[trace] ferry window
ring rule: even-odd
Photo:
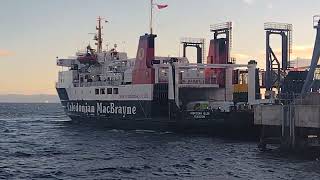
[[[113,90],[114,94],[118,94],[119,92],[118,93],[118,88],[114,88]]]
[[[100,90],[100,94],[105,94],[105,88],[101,88]]]
[[[99,93],[99,89],[95,89],[95,94],[98,95]]]
[[[107,88],[107,94],[112,94],[112,88]]]

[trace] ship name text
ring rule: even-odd
[[[68,103],[67,105],[67,109],[69,112],[73,112],[86,113],[99,115],[102,114],[118,114],[123,116],[124,117],[127,115],[134,115],[137,113],[137,109],[136,106],[118,106],[114,104],[116,103],[112,103],[104,104],[99,102],[95,105],[97,106],[91,105],[90,105],[87,103],[83,104],[75,103]]]

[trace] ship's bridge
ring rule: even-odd
[[[57,66],[66,67],[70,67],[70,68],[74,66],[75,65],[79,65],[80,63],[77,59],[77,57],[62,58],[58,58],[57,56],[56,64]]]

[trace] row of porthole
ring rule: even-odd
[[[107,88],[107,92],[105,88],[103,88],[97,89],[99,88],[95,89],[95,95],[97,95],[102,94],[100,95],[109,94],[119,94],[119,92],[118,88]],[[75,94],[77,94],[77,92],[75,89]],[[83,94],[83,92],[81,89],[81,94]],[[91,95],[91,91],[90,89],[90,93]]]
[[[107,89],[103,88],[99,88],[101,89],[95,89],[95,94],[97,95],[102,94],[100,95],[109,94],[119,94],[119,92],[118,88],[105,88]]]

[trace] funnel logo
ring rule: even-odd
[[[145,52],[143,48],[140,48],[138,52],[138,58],[139,60],[143,60],[145,56]]]

